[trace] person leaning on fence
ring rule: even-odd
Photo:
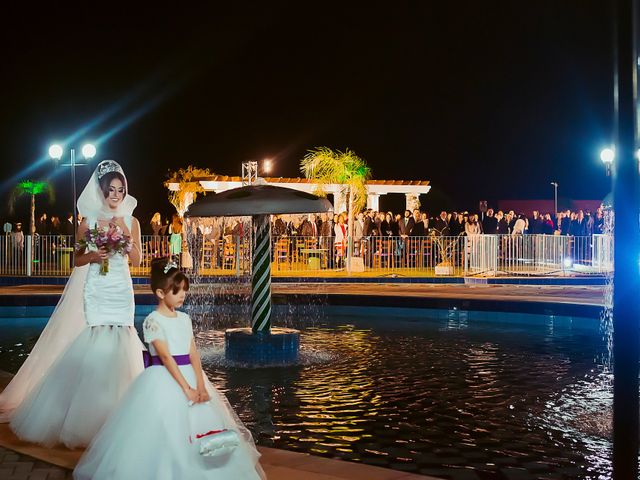
[[[527,223],[526,218],[523,214],[519,214],[514,224],[513,228],[511,232],[512,235],[523,235],[527,227]]]
[[[338,217],[338,223],[334,227],[335,239],[334,248],[335,246],[336,267],[342,267],[343,263],[346,252],[347,234],[347,229],[345,223],[345,218],[341,213]]]
[[[182,251],[182,238],[183,224],[182,220],[179,215],[174,213],[172,217],[172,222],[169,227],[170,240],[169,241],[170,253],[173,259],[177,259]]]
[[[447,214],[444,210],[440,214],[440,216],[435,219],[433,227],[434,229],[434,234],[438,236],[449,236],[450,232],[449,228],[449,224],[447,221]]]
[[[465,226],[464,217],[462,213],[458,213],[454,212],[451,220],[449,223],[449,236],[456,237],[465,233]],[[434,229],[433,233],[437,234]]]
[[[354,250],[353,252],[355,256],[360,256],[362,247],[362,243],[364,236],[364,212],[359,212],[354,222],[353,231],[353,236]]]
[[[482,221],[482,228],[484,234],[496,234],[497,232],[498,221],[494,215],[494,209],[489,208],[486,213],[485,217]]]

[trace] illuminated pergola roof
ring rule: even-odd
[[[368,180],[367,185],[368,193],[382,195],[390,193],[416,194],[418,195],[428,193],[431,188],[429,180]],[[194,180],[199,182],[205,190],[212,191],[217,193],[242,186],[242,178],[238,176],[215,175],[211,176],[198,178]],[[269,185],[295,189],[309,193],[313,193],[317,187],[317,183],[305,178],[267,177],[262,179]],[[323,186],[327,193],[337,193],[343,186],[336,183]],[[169,182],[169,190],[177,190],[179,184]]]

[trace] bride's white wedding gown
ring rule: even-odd
[[[109,257],[109,272],[105,275],[100,275],[100,264],[89,264],[82,296],[86,326],[77,337],[50,367],[46,373],[11,416],[10,428],[22,439],[47,446],[62,443],[71,448],[89,445],[133,380],[143,369],[142,352],[144,348],[133,325],[134,319],[134,301],[133,288],[127,258],[119,253]],[[125,217],[126,225],[131,229],[131,217]]]

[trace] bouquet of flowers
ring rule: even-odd
[[[105,248],[110,257],[116,253],[127,254],[131,251],[132,245],[131,238],[125,235],[120,227],[112,223],[110,223],[108,228],[95,227],[87,230],[83,239],[80,239],[76,246],[76,250],[85,249],[98,251],[101,248]],[[102,261],[100,272],[101,275],[106,275],[109,270],[109,259],[107,258]]]

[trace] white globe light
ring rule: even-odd
[[[96,150],[95,145],[87,143],[89,144],[85,144],[82,148],[82,154],[85,159],[89,159],[93,158],[96,154]]]
[[[54,159],[58,160],[61,158],[63,154],[63,150],[61,146],[57,144],[52,144],[49,148],[48,152],[50,157]]]
[[[615,153],[613,149],[609,148],[606,148],[601,151],[600,156],[601,161],[606,164],[611,164],[613,161],[615,157]]]
[[[266,173],[270,173],[272,166],[271,160],[269,159],[265,159],[263,162],[263,169]]]

